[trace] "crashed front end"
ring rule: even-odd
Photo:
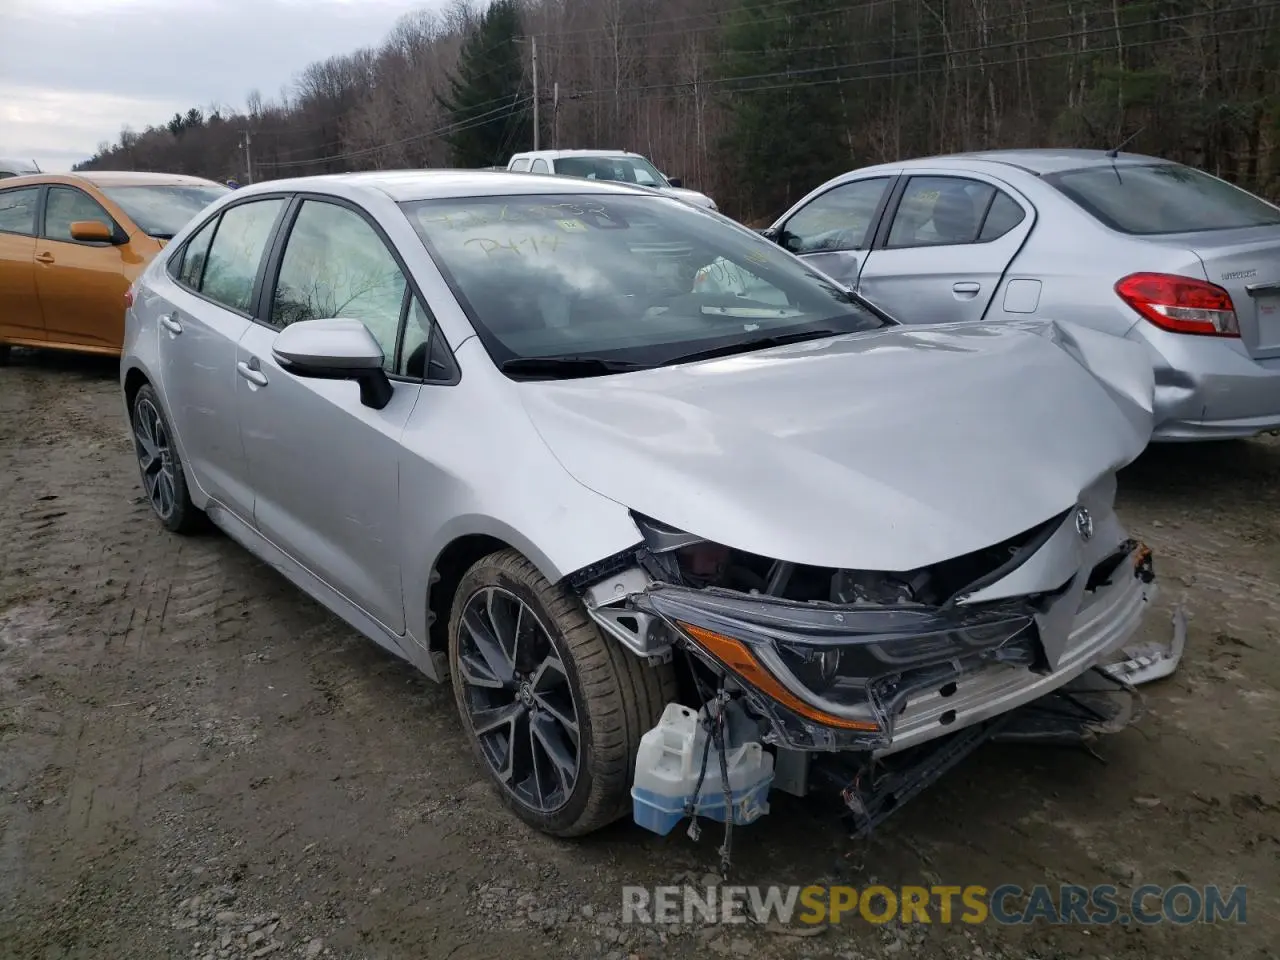
[[[1113,512],[1115,477],[1109,472],[1068,509],[1004,542],[921,569],[902,572],[836,570],[759,557],[683,533],[644,516],[636,516],[644,544],[579,578],[589,612],[603,629],[640,656],[663,658],[679,653],[696,675],[696,687],[746,715],[775,754],[771,787],[800,795],[814,787],[816,771],[845,784],[845,800],[869,829],[876,800],[868,790],[876,769],[891,769],[895,758],[922,755],[937,773],[936,756],[962,742],[977,743],[1000,725],[1011,735],[1052,740],[1065,726],[1027,715],[1056,695],[1084,704],[1090,693],[1062,694],[1069,685],[1097,688],[1082,675],[1116,657],[1134,635],[1155,592],[1151,552],[1126,536]],[[1097,711],[1086,706],[1075,731],[1117,729],[1132,717],[1127,709]],[[1127,698],[1128,683],[1112,679],[1111,692]]]

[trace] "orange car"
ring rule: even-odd
[[[228,190],[226,186],[198,177],[150,173],[96,172],[73,174],[45,174],[13,177],[0,181],[0,363],[6,359],[11,345],[119,355],[122,344],[126,291],[145,265],[190,218]]]

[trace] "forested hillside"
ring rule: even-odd
[[[1131,149],[1189,162],[1268,195],[1280,192],[1280,0],[499,0],[417,13],[402,19],[380,48],[343,52],[310,66],[275,100],[250,92],[244,111],[196,107],[146,131],[125,130],[82,167],[189,172],[217,178],[247,177],[244,133],[248,132],[253,180],[359,169],[504,164],[511,152],[533,146],[535,96],[541,146],[627,148],[650,155],[663,170],[714,196],[726,211],[747,219],[771,214],[834,172],[887,159],[973,148],[1059,145],[1109,147],[1131,139]],[[537,47],[537,88],[531,60]]]

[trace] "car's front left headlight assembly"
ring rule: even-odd
[[[913,676],[956,675],[975,660],[984,659],[1034,626],[1033,613],[1018,601],[978,608],[917,605],[807,603],[713,588],[698,589],[658,583],[645,593],[644,604],[698,648],[745,684],[803,720],[835,731],[841,743],[863,740],[869,745],[884,744],[891,737],[894,710],[911,685],[902,681]]]

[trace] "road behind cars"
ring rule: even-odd
[[[861,922],[807,939],[742,928],[653,932],[620,925],[621,884],[697,883],[715,864],[716,830],[694,846],[679,830],[661,840],[624,823],[575,844],[550,840],[511,819],[481,778],[462,733],[450,691],[378,651],[220,534],[185,541],[164,535],[141,503],[113,363],[15,352],[13,367],[0,370],[0,887],[0,957],[245,956],[279,943],[267,956],[492,957],[538,951],[549,957],[756,955],[790,957],[902,955],[922,939],[932,956],[990,956],[1262,956],[1280,905],[1273,879],[1280,846],[1280,664],[1280,444],[1273,439],[1209,446],[1153,448],[1120,478],[1121,518],[1156,549],[1163,592],[1148,629],[1166,631],[1172,604],[1184,597],[1192,617],[1189,649],[1177,676],[1148,690],[1148,714],[1134,729],[1101,743],[1105,766],[1084,752],[988,746],[887,824],[864,852],[843,842],[829,807],[783,797],[759,824],[735,833],[735,882],[982,883],[1249,884],[1249,926],[1072,930],[1067,928],[873,928]]]

